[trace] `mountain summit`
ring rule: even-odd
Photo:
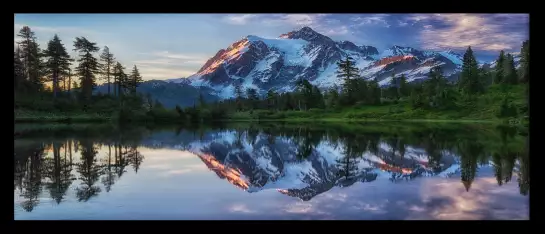
[[[205,87],[221,99],[234,97],[234,87],[239,84],[244,88],[255,88],[262,94],[271,89],[281,92],[294,90],[295,82],[300,79],[306,79],[321,88],[328,88],[342,84],[343,80],[336,77],[336,62],[346,56],[350,56],[355,59],[357,65],[365,79],[377,79],[380,85],[388,85],[391,75],[405,74],[409,82],[425,78],[430,69],[435,66],[441,66],[446,76],[452,76],[458,73],[461,67],[461,56],[450,52],[421,51],[410,47],[394,46],[380,53],[377,48],[369,45],[358,45],[349,41],[336,41],[308,27],[282,34],[277,38],[265,38],[253,35],[249,35],[226,48],[220,50],[202,66],[197,73],[184,80],[178,79],[169,81],[175,83],[183,83],[196,87]]]

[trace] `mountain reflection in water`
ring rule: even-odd
[[[470,126],[443,128],[420,126],[409,129],[392,126],[375,127],[357,126],[347,128],[335,127],[322,129],[279,125],[257,125],[216,129],[138,130],[114,129],[109,131],[65,130],[53,134],[31,131],[27,131],[15,140],[15,163],[14,178],[16,218],[46,218],[42,216],[24,216],[41,207],[50,210],[61,209],[63,201],[72,207],[95,200],[97,209],[110,199],[130,195],[133,202],[157,204],[167,210],[168,206],[159,199],[152,201],[137,199],[133,196],[157,196],[164,193],[195,203],[201,202],[208,207],[217,202],[211,200],[205,204],[202,197],[214,195],[218,199],[236,200],[229,210],[237,214],[254,214],[253,217],[226,216],[206,208],[203,214],[187,209],[184,214],[157,216],[153,219],[270,219],[306,219],[483,219],[528,219],[529,167],[526,133],[509,127],[486,128],[479,126]],[[260,217],[245,204],[263,195],[261,203],[267,203],[272,195],[269,190],[282,196],[298,198],[302,203],[296,201],[276,217],[272,212]],[[351,208],[347,210],[322,213],[306,207],[321,200],[338,201]],[[220,180],[246,192],[250,196],[230,196],[225,187],[216,182],[204,183],[198,179],[210,175],[211,170]],[[97,211],[96,216],[82,218],[97,219],[105,218],[114,219],[149,219],[145,209],[132,214],[106,215]],[[488,193],[509,194],[510,200],[520,210],[502,208],[491,198],[483,198]],[[374,204],[364,198],[347,201],[345,191],[355,191],[357,184],[366,184],[361,196],[373,196]],[[403,206],[413,215],[402,218],[385,211],[383,206]],[[136,191],[130,190],[144,183],[162,187],[155,190]],[[200,164],[174,164],[175,158],[199,159]],[[195,181],[167,182],[168,176],[195,177]],[[391,194],[391,189],[402,189],[407,196]],[[492,207],[481,212],[474,210],[483,203]],[[365,217],[351,209],[373,211]],[[414,194],[421,194],[418,202],[413,200]],[[163,212],[156,207],[147,212]],[[195,194],[197,201],[186,198]],[[435,207],[433,212],[426,212],[430,207]],[[262,207],[266,204],[255,205],[251,207]],[[463,193],[457,189],[463,185]],[[208,195],[207,190],[217,192]],[[513,187],[518,195],[514,197]],[[387,198],[395,196],[395,201]]]

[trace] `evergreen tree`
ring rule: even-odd
[[[484,84],[482,85],[487,87],[493,84],[494,82],[494,78],[488,70],[483,67],[482,67],[480,68],[479,69],[479,78],[482,82]]]
[[[529,40],[526,40],[523,44],[521,48],[520,57],[521,55],[519,72],[520,82],[525,83],[529,82]]]
[[[317,86],[312,86],[312,91],[311,108],[319,108],[321,109],[325,107],[325,105],[324,98],[322,93]]]
[[[243,105],[242,101],[244,93],[243,91],[240,83],[237,83],[235,86],[236,104],[236,108],[239,112],[240,111],[243,109]]]
[[[134,65],[133,69],[130,76],[129,77],[129,86],[130,90],[133,95],[136,95],[136,89],[143,81],[142,77],[140,74],[136,65]]]
[[[126,75],[124,71],[125,68],[122,66],[120,62],[117,62],[115,66],[114,67],[113,75],[114,79],[114,95],[116,96],[120,96],[122,95],[122,91],[125,86],[126,81],[125,80]]]
[[[505,55],[503,50],[501,50],[498,58],[496,61],[496,65],[494,69],[495,74],[494,75],[494,83],[497,84],[503,83],[504,75],[505,77],[504,69],[505,59]]]
[[[247,92],[247,96],[250,102],[252,110],[257,108],[257,102],[259,99],[257,94],[257,90],[252,88],[248,88],[246,92]]]
[[[199,90],[199,98],[198,96],[199,107],[204,108],[206,107],[206,102],[203,95],[201,90]]]
[[[381,102],[381,89],[376,78],[369,82],[369,85],[367,98],[367,102],[372,105],[380,104]]]
[[[436,66],[431,69],[429,75],[428,74],[429,79],[425,81],[423,86],[424,90],[424,95],[427,99],[426,104],[428,104],[432,107],[437,107],[439,104],[439,100],[436,100],[439,98],[439,94],[441,93],[443,88],[442,86],[442,82],[444,79],[442,72],[442,70],[440,67]]]
[[[416,84],[413,88],[410,95],[410,101],[413,108],[414,109],[416,109],[424,107],[425,105],[424,97],[423,92],[423,86],[420,84]]]
[[[409,94],[409,87],[406,78],[404,74],[400,74],[402,75],[398,78],[398,93],[399,97],[407,97]]]
[[[353,80],[359,78],[359,69],[355,65],[353,58],[348,56],[343,60],[339,61],[337,64],[337,76],[344,80],[342,91],[341,99],[345,105],[351,105],[355,103],[355,95],[357,90]]]
[[[296,107],[295,106],[293,102],[294,101],[291,93],[286,93],[285,95],[284,110],[292,110]]]
[[[362,77],[354,80],[355,81],[356,91],[355,95],[354,96],[356,100],[356,102],[361,102],[365,103],[366,101],[366,96],[368,92],[368,87],[369,85],[367,81]]]
[[[277,95],[273,89],[269,89],[267,93],[267,105],[269,109],[271,109],[275,108],[276,104]]]
[[[336,85],[327,92],[326,105],[329,108],[335,108],[338,106],[339,102],[339,95],[337,86]]]
[[[25,80],[24,67],[23,63],[20,58],[20,48],[18,47],[16,51],[14,53],[14,90],[18,90],[20,88],[24,81]]]
[[[115,59],[114,54],[110,53],[109,48],[105,46],[100,57],[100,59],[102,63],[102,69],[101,73],[102,73],[107,83],[108,91],[108,95],[110,95],[110,88],[111,84],[110,82],[110,78],[112,75],[115,65]]]
[[[299,100],[300,104],[299,105],[300,110],[301,108],[305,110],[312,107],[313,95],[313,87],[308,80],[304,79],[302,79],[298,81],[296,85],[297,85]]]
[[[75,68],[80,78],[81,91],[84,99],[90,99],[93,90],[96,84],[96,75],[99,71],[99,66],[98,59],[94,57],[92,53],[99,51],[99,47],[96,46],[96,43],[88,41],[85,37],[76,37],[74,44],[75,51],[79,52],[79,60],[78,58],[79,65]]]
[[[398,81],[394,74],[392,74],[391,81],[390,80],[390,85],[387,89],[388,96],[396,100],[399,98],[399,90]]]
[[[43,89],[42,72],[43,65],[41,59],[42,55],[38,44],[36,41],[35,33],[27,26],[25,26],[18,32],[17,36],[23,39],[17,43],[21,49],[21,54],[20,56],[24,64],[25,76],[31,85],[33,90],[36,91]]]
[[[480,92],[483,90],[482,83],[479,78],[479,72],[478,65],[477,61],[474,56],[471,47],[468,47],[463,57],[462,71],[460,75],[459,84],[461,90],[466,94],[472,95]]]
[[[517,73],[515,65],[513,56],[509,53],[508,53],[504,62],[505,62],[504,67],[504,76],[503,83],[508,84],[516,84],[518,81]]]
[[[53,86],[53,96],[56,97],[59,89],[59,77],[63,74],[68,72],[71,61],[70,57],[66,49],[57,35],[55,34],[52,40],[49,41],[47,49],[44,52],[44,54],[47,59],[45,66],[46,66],[46,74],[52,78]]]

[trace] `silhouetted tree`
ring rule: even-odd
[[[142,77],[139,71],[135,64],[129,78],[129,82],[128,80],[130,92],[134,95],[136,95],[136,89],[143,81]]]
[[[26,80],[28,80],[30,84],[33,91],[39,91],[43,89],[43,82],[42,78],[43,72],[43,62],[41,61],[42,55],[39,45],[36,41],[36,37],[34,32],[27,26],[23,26],[17,35],[21,39],[18,43],[21,49],[21,54],[20,56],[23,62]]]
[[[110,95],[110,87],[111,85],[110,78],[114,72],[115,60],[115,58],[113,54],[112,54],[107,46],[106,45],[103,49],[101,56],[100,54],[100,59],[102,63],[102,69],[101,73],[102,73],[107,83],[108,89],[108,95]]]
[[[76,37],[74,44],[74,51],[79,52],[78,66],[76,67],[76,71],[80,78],[81,93],[86,100],[90,99],[93,90],[96,84],[96,75],[99,71],[99,64],[98,59],[94,57],[93,53],[98,52],[100,48],[96,46],[96,43],[88,41],[85,37]]]
[[[69,67],[72,60],[58,36],[55,34],[52,40],[49,40],[47,49],[44,52],[44,54],[47,59],[45,66],[46,67],[45,74],[52,78],[53,86],[53,96],[56,98],[59,87],[59,79],[62,74],[68,73]]]

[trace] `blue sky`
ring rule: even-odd
[[[117,59],[129,70],[135,63],[139,68],[145,80],[184,77],[194,73],[211,57],[220,49],[225,48],[248,35],[257,35],[263,37],[272,37],[307,26],[335,40],[348,40],[361,45],[370,45],[382,50],[394,45],[409,46],[419,49],[441,50],[450,49],[463,53],[467,46],[472,46],[478,58],[487,61],[494,59],[502,49],[508,52],[519,52],[522,41],[528,39],[529,14],[18,14],[15,18],[15,34],[25,24],[35,31],[42,49],[56,33],[69,50],[73,49],[73,39],[78,36],[83,36],[96,43],[100,47],[108,46]]]

